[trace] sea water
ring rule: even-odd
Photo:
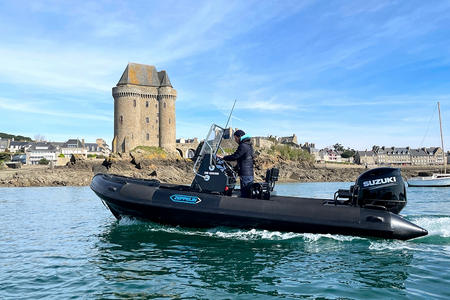
[[[306,298],[341,299],[450,299],[450,188],[408,188],[408,205],[402,212],[403,216],[430,231],[428,236],[408,241],[401,241],[323,234],[305,234],[259,230],[243,230],[220,228],[205,230],[166,226],[129,219],[117,221],[88,187],[44,187],[40,188],[0,188],[0,299],[37,299],[42,298],[61,299],[74,298],[123,299],[172,298],[233,299]],[[278,195],[291,195],[324,198],[331,198],[337,189],[350,187],[350,183],[300,183],[296,184],[279,184],[276,188]]]

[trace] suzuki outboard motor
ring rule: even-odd
[[[406,188],[399,168],[394,168],[382,167],[369,170],[360,175],[356,181],[355,185],[350,187],[350,190],[338,190],[335,194],[335,202],[342,198],[346,198],[349,199],[343,203],[363,207],[377,209],[384,209],[396,214],[398,214],[405,206],[407,202],[406,192]]]

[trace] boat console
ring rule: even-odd
[[[194,191],[212,193],[216,193],[226,195],[231,195],[235,187],[237,175],[233,168],[228,163],[217,156],[217,151],[222,150],[220,144],[222,140],[225,129],[213,123],[201,147],[201,149],[196,156],[196,160],[193,168],[195,176],[191,185],[191,187]]]
[[[231,196],[235,187],[237,180],[237,175],[233,168],[225,161],[217,156],[218,151],[226,152],[220,146],[224,132],[223,128],[213,123],[203,144],[199,145],[201,150],[197,149],[195,158],[194,169],[195,176],[191,185],[192,190],[200,192],[214,193]],[[263,199],[268,200],[278,178],[280,171],[276,168],[267,170],[264,182],[257,182],[252,185],[251,190],[251,198],[256,199]]]

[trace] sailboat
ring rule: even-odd
[[[443,173],[434,173],[430,176],[423,176],[413,177],[407,180],[408,186],[411,187],[450,187],[450,174],[446,174],[446,169],[447,163],[445,157],[444,143],[443,140],[442,125],[440,109],[440,103],[438,102],[439,121],[440,127],[440,132],[442,152],[442,159],[443,163],[444,171]]]

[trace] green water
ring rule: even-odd
[[[274,232],[259,230],[240,230],[221,228],[206,230],[179,228],[128,219],[117,221],[88,187],[60,187],[56,188],[0,188],[0,299],[76,298],[113,299],[182,298],[225,299],[310,298],[333,299],[446,299],[450,298],[450,197],[450,189],[418,188],[408,190],[408,205],[402,212],[408,219],[429,230],[429,236],[410,241],[397,241],[341,236]],[[278,185],[277,194],[322,197],[330,198],[336,189],[348,187],[349,183],[307,183]]]

